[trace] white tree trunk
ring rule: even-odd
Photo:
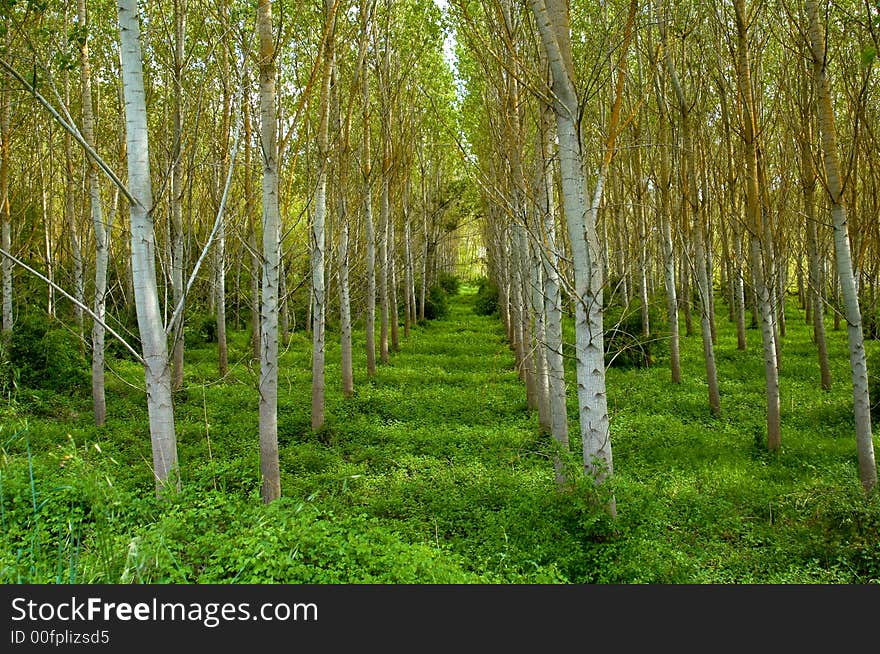
[[[155,245],[152,216],[152,193],[149,162],[147,121],[139,22],[136,0],[119,0],[120,51],[126,122],[126,138],[129,190],[135,201],[130,204],[131,263],[136,310],[145,366],[146,389],[156,487],[159,494],[167,487],[178,485],[176,436],[171,391],[171,374],[156,280]]]
[[[580,427],[585,472],[601,484],[613,471],[605,379],[601,277],[601,264],[595,228],[595,210],[587,211],[583,165],[578,129],[578,102],[570,50],[570,33],[567,2],[563,0],[530,0],[553,77],[560,167],[563,193],[564,212],[570,240],[572,266],[574,271],[575,311],[575,347]],[[612,515],[617,514],[613,498],[608,508]],[[601,197],[601,189],[597,187],[596,198]]]
[[[313,307],[312,312],[312,386],[311,425],[313,430],[321,429],[325,419],[325,326],[326,304],[325,269],[327,190],[327,179],[329,166],[328,141],[330,102],[330,89],[333,66],[333,31],[335,23],[332,6],[325,0],[325,12],[329,21],[327,41],[324,50],[323,74],[320,96],[320,120],[318,136],[318,146],[317,179],[311,235],[312,254],[311,261]]]
[[[385,141],[388,137],[384,135],[382,143],[386,143],[383,159],[382,178],[382,185],[380,199],[380,219],[381,223],[379,237],[380,277],[379,289],[380,303],[380,360],[384,364],[389,362],[389,249],[388,245],[390,214],[390,172],[387,168],[389,155],[388,150],[391,146]]]
[[[171,204],[171,229],[172,233],[171,274],[172,297],[175,307],[180,303],[184,292],[184,241],[182,212],[184,189],[182,150],[182,111],[181,106],[184,92],[182,80],[182,72],[185,42],[187,0],[174,0],[173,14],[174,22],[173,94],[172,109],[172,163],[170,184]],[[172,334],[172,388],[176,390],[182,387],[183,382],[184,352],[185,347],[184,336],[185,313],[181,312]]]
[[[267,504],[281,496],[277,432],[278,360],[278,330],[280,263],[280,217],[279,213],[275,97],[274,36],[272,26],[271,0],[258,0],[257,23],[260,44],[259,57],[261,137],[263,168],[262,184],[263,214],[262,220],[263,240],[261,327],[261,371],[259,383],[259,397],[260,464],[262,479],[262,500]]]
[[[552,113],[546,108],[542,117],[541,174],[539,185],[539,197],[542,214],[542,250],[545,326],[545,353],[547,373],[550,431],[561,453],[569,453],[568,420],[566,402],[566,385],[563,352],[562,317],[562,304],[559,277],[559,259],[556,235],[556,209],[552,191],[554,183],[553,160],[550,154],[553,138]],[[557,455],[554,459],[557,485],[563,485],[565,481],[562,458]]]
[[[82,337],[83,327],[83,312],[81,306],[84,302],[85,297],[84,284],[84,267],[78,221],[76,219],[76,173],[71,135],[65,131],[64,141],[65,159],[66,168],[65,173],[64,216],[70,245],[74,292],[73,294],[79,304],[73,306],[74,318],[78,332]],[[70,78],[69,71],[65,70],[63,74],[63,81],[65,104],[70,107]]]
[[[11,217],[9,191],[9,177],[10,143],[11,132],[10,127],[10,102],[8,85],[4,84],[0,86],[0,247],[7,252],[11,252]],[[0,330],[7,335],[12,332],[13,322],[13,304],[12,299],[13,287],[12,262],[7,257],[3,257],[0,263],[0,273],[2,289],[2,324]],[[6,51],[10,50],[12,30],[7,28],[5,43]]]
[[[102,426],[106,419],[105,378],[104,372],[105,350],[105,330],[102,324],[105,320],[106,310],[107,277],[109,257],[109,229],[114,218],[118,199],[118,189],[114,189],[113,204],[106,227],[103,220],[97,165],[90,156],[87,160],[88,170],[88,183],[91,217],[95,241],[95,285],[93,311],[99,320],[93,321],[92,332],[92,351],[91,374],[94,419],[97,426]],[[90,147],[94,148],[94,121],[92,103],[92,88],[86,5],[86,0],[78,0],[78,23],[86,29],[80,52],[81,60],[81,80],[83,115],[83,138]]]
[[[362,57],[360,70],[362,101],[363,125],[362,158],[363,190],[363,203],[366,249],[367,303],[365,333],[368,377],[376,376],[375,318],[376,308],[375,233],[372,209],[372,189],[373,181],[371,159],[371,113],[370,100],[369,69]],[[361,0],[362,46],[367,42],[372,16],[370,0]]]
[[[853,392],[857,449],[860,481],[867,492],[872,490],[877,484],[877,471],[872,438],[867,366],[862,328],[861,314],[853,269],[846,209],[843,196],[835,124],[831,98],[830,82],[827,70],[825,36],[821,27],[817,0],[807,0],[807,10],[809,21],[810,52],[813,60],[813,76],[817,94],[817,104],[826,178],[826,187],[831,205],[837,271],[845,308]]]

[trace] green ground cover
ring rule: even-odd
[[[608,375],[618,517],[614,522],[593,504],[591,488],[582,480],[563,493],[555,489],[550,439],[538,434],[536,416],[528,411],[499,320],[474,313],[475,289],[466,287],[450,301],[449,316],[418,326],[373,381],[366,380],[362,333],[355,334],[355,396],[347,401],[340,396],[337,334],[329,333],[327,427],[316,434],[310,430],[310,339],[296,331],[282,358],[279,386],[279,433],[283,499],[266,508],[260,504],[255,376],[259,365],[248,358],[248,333],[231,332],[229,376],[217,382],[215,351],[210,343],[188,343],[185,388],[175,398],[183,490],[164,502],[154,499],[142,374],[136,362],[115,358],[108,376],[108,423],[101,430],[92,426],[87,382],[63,392],[19,388],[0,416],[0,578],[1,582],[204,583],[212,582],[615,583],[864,583],[880,581],[880,499],[863,497],[858,482],[844,331],[828,331],[835,387],[822,393],[809,330],[792,306],[782,353],[782,452],[770,456],[764,446],[763,371],[757,330],[748,331],[750,350],[738,353],[733,330],[719,310],[717,355],[724,416],[709,417],[699,335],[682,339],[683,384],[673,388],[663,355],[650,368],[610,369]],[[569,360],[569,415],[576,418],[572,364]],[[574,427],[571,450],[580,451]]]

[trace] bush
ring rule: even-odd
[[[478,281],[478,290],[474,310],[476,314],[485,316],[496,315],[498,311],[499,290],[495,284],[486,278],[480,278]]]
[[[5,378],[0,386],[9,388],[14,382],[10,375],[24,386],[57,391],[65,391],[85,385],[88,381],[87,362],[78,337],[59,322],[43,317],[23,317],[16,325],[10,338],[5,364],[2,371]]]
[[[457,276],[451,274],[446,272],[441,272],[438,277],[438,284],[448,295],[453,296],[458,294],[460,290],[460,281]]]
[[[111,314],[108,306],[107,317],[104,321],[109,325],[137,352],[141,353],[143,349],[140,339],[137,318],[132,304],[131,310],[125,307],[121,313],[114,313],[112,319],[108,318]],[[133,354],[114,337],[109,332],[105,332],[105,356],[124,360],[137,361]]]
[[[214,343],[217,339],[217,335],[216,316],[209,314],[194,314],[186,319],[185,334],[185,338],[188,344],[203,343]]]
[[[869,394],[871,405],[871,413],[872,421],[876,424],[880,417],[880,351],[876,351],[867,356],[867,368],[868,376]]]
[[[656,303],[649,304],[649,320],[651,332],[650,336],[642,336],[642,317],[640,304],[635,302],[626,307],[611,305],[605,309],[604,320],[604,340],[606,365],[619,368],[646,367],[650,366],[658,356],[665,352],[667,346],[666,331],[667,324],[664,313]]]
[[[446,317],[449,311],[448,300],[448,296],[445,290],[440,285],[435,285],[430,288],[425,302],[425,317],[428,321]]]
[[[863,331],[865,339],[880,340],[880,313],[866,309],[863,316]]]

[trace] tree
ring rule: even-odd
[[[261,150],[263,166],[262,187],[263,208],[262,227],[262,294],[260,335],[261,357],[259,392],[260,463],[262,479],[262,500],[268,504],[281,496],[277,430],[278,362],[278,326],[280,267],[280,218],[278,204],[278,180],[275,101],[275,41],[272,26],[271,0],[258,0],[257,13],[257,26],[259,37],[259,78],[260,82]]]
[[[867,492],[877,484],[877,471],[872,438],[867,366],[862,328],[862,320],[853,268],[848,225],[848,218],[841,178],[835,120],[831,98],[830,78],[827,67],[825,35],[820,22],[818,0],[805,0],[808,23],[809,54],[813,64],[813,82],[816,92],[816,104],[825,174],[825,187],[831,207],[837,272],[845,306],[852,384],[860,482]]]
[[[551,107],[555,112],[565,220],[568,229],[574,275],[576,353],[579,415],[585,469],[599,484],[613,472],[605,382],[602,317],[602,279],[595,227],[596,202],[588,209],[585,196],[585,185],[578,127],[579,108],[571,50],[571,41],[567,3],[563,0],[529,0],[552,75],[552,89],[555,97]],[[600,198],[603,179],[598,179],[596,194]],[[613,515],[616,511],[612,500],[609,510]]]
[[[138,323],[143,352],[153,458],[153,468],[157,490],[161,494],[168,486],[177,486],[177,452],[171,388],[171,374],[156,281],[155,252],[155,237],[151,215],[153,205],[148,143],[147,119],[139,20],[136,0],[120,0],[118,7],[121,69],[125,103],[126,145],[130,199],[131,264]]]

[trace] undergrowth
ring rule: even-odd
[[[371,380],[366,378],[362,333],[355,333],[355,395],[344,401],[339,388],[338,339],[328,334],[327,426],[313,433],[309,418],[309,335],[295,331],[280,361],[278,423],[283,499],[266,508],[260,503],[256,376],[246,332],[230,332],[230,375],[217,382],[215,349],[207,337],[188,344],[185,388],[174,397],[183,488],[161,502],[154,497],[141,368],[128,358],[108,361],[108,422],[102,429],[92,426],[87,387],[60,393],[16,383],[3,409],[0,436],[0,582],[77,583],[813,583],[864,583],[880,581],[880,499],[865,498],[858,484],[844,332],[828,332],[835,386],[821,392],[809,329],[792,306],[782,350],[782,452],[770,456],[763,444],[763,376],[758,332],[749,331],[749,351],[737,352],[734,332],[719,301],[717,355],[723,415],[709,416],[699,336],[682,339],[683,384],[671,386],[664,349],[645,367],[611,368],[607,380],[616,472],[611,485],[620,515],[611,521],[594,486],[574,471],[565,490],[555,488],[551,439],[538,434],[536,415],[528,411],[502,327],[491,311],[475,313],[476,288],[464,287],[449,300],[448,317],[416,326],[400,352]],[[570,470],[577,471],[578,434],[573,362],[569,360]],[[566,342],[574,340],[570,324],[566,324]]]

